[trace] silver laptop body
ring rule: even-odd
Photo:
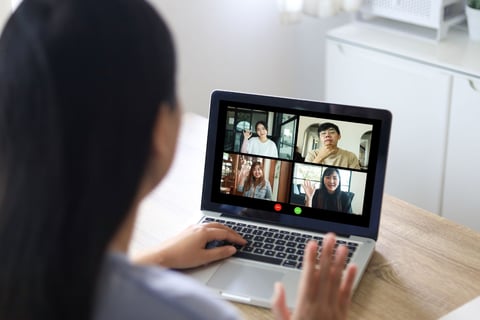
[[[228,225],[249,238],[249,244],[255,245],[246,253],[240,247],[238,255],[228,259],[185,272],[204,283],[225,299],[269,308],[275,282],[280,281],[285,285],[288,306],[293,309],[296,304],[297,289],[301,272],[301,259],[302,243],[311,239],[320,240],[327,231],[337,233],[337,241],[353,249],[348,263],[356,263],[358,270],[353,287],[357,287],[375,249],[379,226],[391,122],[392,117],[389,111],[380,109],[226,91],[212,92],[201,208],[204,216],[199,223],[217,221]],[[318,129],[325,123],[336,125],[340,132],[338,147],[354,154],[358,160],[358,167],[340,162],[330,164],[309,162],[308,154],[321,147]],[[271,190],[269,198],[256,198],[256,194],[245,192],[245,185],[239,188],[243,166],[253,167],[259,162]],[[242,149],[245,130],[251,130],[255,139],[255,125],[261,121],[268,129],[268,138],[274,142],[277,148],[277,154],[262,155],[257,151],[249,153]],[[322,176],[335,171],[340,176],[336,204],[320,194],[327,187],[322,183]],[[303,184],[307,180],[314,184],[318,195],[311,207],[306,206]],[[289,253],[279,253],[272,249],[284,247]],[[254,243],[260,238],[263,243]]]

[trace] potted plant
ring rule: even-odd
[[[469,35],[471,40],[476,41],[480,41],[480,0],[467,0],[466,11],[467,20],[468,28]]]

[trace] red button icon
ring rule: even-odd
[[[282,209],[282,208],[281,204],[278,203],[274,205],[274,210],[277,211],[281,211]]]

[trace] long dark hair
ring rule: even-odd
[[[96,280],[107,246],[130,211],[151,150],[153,128],[160,104],[165,102],[175,107],[175,63],[173,43],[167,27],[152,7],[142,0],[25,0],[7,22],[0,41],[0,319],[86,319],[91,317]]]

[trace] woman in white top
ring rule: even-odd
[[[242,144],[241,151],[243,153],[253,154],[261,156],[271,157],[278,158],[278,150],[276,144],[272,140],[268,138],[268,127],[264,121],[258,121],[255,125],[255,129],[258,136],[252,138],[252,134],[250,130],[244,130],[244,139]]]
[[[18,320],[101,319],[237,319],[239,314],[230,305],[220,300],[199,284],[172,270],[198,266],[233,255],[237,251],[233,245],[206,250],[206,242],[217,240],[243,245],[247,242],[228,227],[214,223],[191,227],[156,251],[131,261],[126,256],[140,202],[165,176],[171,164],[176,144],[181,113],[175,94],[175,52],[168,28],[152,7],[143,0],[25,0],[8,20],[0,40],[0,319]],[[277,285],[273,308],[278,319],[299,318],[309,319],[332,316],[345,319],[355,268],[348,269],[344,280],[340,281],[346,249],[336,250],[337,258],[332,259],[333,235],[325,241],[326,254],[316,261],[316,244],[310,243],[307,247],[298,305],[292,315],[287,310],[282,285]]]

